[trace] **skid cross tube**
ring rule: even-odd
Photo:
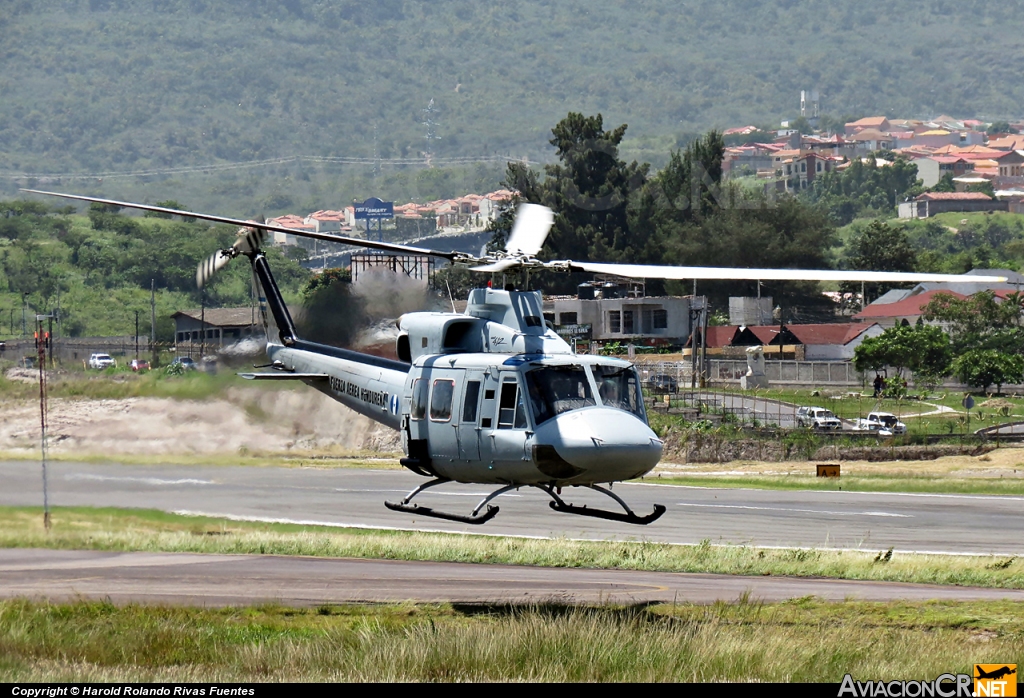
[[[475,508],[470,516],[461,515],[437,510],[429,507],[424,507],[410,503],[413,498],[430,487],[451,482],[450,479],[439,477],[422,484],[416,488],[398,503],[384,501],[385,506],[391,510],[464,523],[477,525],[485,523],[497,515],[500,507],[492,506],[487,506],[487,510],[482,515],[478,515],[480,510],[489,500],[515,486],[508,486],[501,488],[487,497]]]
[[[554,499],[549,504],[552,509],[558,512],[585,516],[640,525],[647,525],[658,519],[665,513],[666,509],[665,505],[655,504],[653,512],[645,516],[639,516],[618,496],[607,489],[593,484],[588,485],[580,485],[609,496],[622,506],[626,513],[620,513],[606,510],[568,504],[557,494],[551,485],[535,485]]]

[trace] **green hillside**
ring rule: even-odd
[[[449,165],[452,158],[499,158],[508,154],[550,162],[549,128],[569,110],[604,114],[607,123],[629,123],[623,155],[660,165],[688,133],[749,122],[767,124],[796,114],[800,89],[819,89],[824,111],[835,116],[872,114],[1018,117],[1024,94],[1015,60],[1024,51],[1024,18],[1018,4],[952,0],[827,3],[812,0],[622,1],[528,0],[513,4],[444,0],[245,0],[11,0],[0,5],[0,172],[1,193],[12,194],[18,173],[105,174],[100,180],[56,179],[62,187],[167,198],[167,194],[234,212],[275,203],[327,205],[337,196],[363,196],[397,176],[396,196],[425,198],[439,189],[422,186],[391,159],[420,159],[427,146],[425,119],[434,121],[434,164]],[[301,156],[365,158],[368,164],[296,160],[238,170],[196,174],[189,167]],[[474,164],[495,184],[503,167],[492,162]],[[109,173],[153,171],[161,175],[118,177]],[[433,98],[435,112],[423,112]]]

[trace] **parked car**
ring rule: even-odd
[[[130,367],[132,371],[137,372],[146,371],[150,369],[150,364],[148,361],[137,359],[133,359],[130,363]]]
[[[797,411],[796,416],[798,426],[811,428],[816,430],[829,431],[839,431],[842,427],[841,421],[829,410],[819,407],[800,407]]]
[[[195,361],[189,357],[176,357],[171,364],[173,366],[180,366],[186,370],[197,370],[198,367]]]
[[[648,383],[648,387],[651,392],[658,393],[676,393],[678,390],[677,380],[672,376],[661,374],[656,374],[649,379]]]
[[[108,354],[102,353],[92,353],[88,361],[88,367],[92,369],[101,370],[117,366],[116,365],[116,361]]]
[[[897,435],[906,433],[907,429],[905,424],[898,420],[896,416],[890,413],[882,412],[873,412],[868,414],[866,418],[857,420],[854,429],[860,431],[869,431],[876,432],[880,435],[885,436]]]

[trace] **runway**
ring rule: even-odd
[[[102,599],[116,603],[175,604],[206,607],[279,603],[293,607],[357,602],[546,603],[694,603],[733,602],[743,597],[753,601],[771,602],[814,595],[823,600],[1024,600],[1024,590],[1010,590],[825,579],[715,575],[428,562],[264,556],[0,549],[0,598],[21,597],[59,601]]]
[[[383,506],[384,499],[397,500],[424,480],[409,472],[390,470],[209,466],[91,464],[60,462],[49,465],[50,503],[55,506],[136,507],[270,521],[289,521],[323,525],[518,536],[632,540],[693,544],[706,540],[718,544],[923,552],[1018,556],[1024,553],[1024,518],[1020,514],[1024,497],[692,488],[641,483],[616,485],[614,490],[643,515],[657,502],[669,507],[665,516],[646,527],[554,513],[545,495],[529,488],[497,498],[501,513],[481,527],[392,512]],[[28,461],[0,462],[0,505],[42,505],[40,464]],[[429,491],[415,501],[428,506],[467,513],[491,490],[482,486],[451,484]],[[613,502],[583,489],[567,488],[562,495],[574,503],[608,507]]]

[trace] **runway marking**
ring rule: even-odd
[[[473,532],[454,529],[415,527],[408,527],[310,520],[300,520],[287,518],[267,517],[204,512],[188,510],[173,510],[169,513],[184,516],[215,518],[220,518],[233,521],[264,523],[273,523],[334,528],[347,528],[363,530],[395,531],[404,532],[434,533],[497,538],[511,538],[541,540],[552,540],[554,536],[499,533]],[[596,540],[594,539],[577,539],[581,540]]]
[[[851,495],[874,496],[909,497],[935,498],[977,500],[988,500],[1006,502],[1016,501],[1024,502],[1024,497],[1007,495],[982,495],[898,492],[851,490],[784,490],[768,488],[746,487],[718,487],[649,482],[629,482],[625,483],[616,483],[626,486],[638,486],[718,491],[725,492],[741,491],[762,492],[775,492],[787,494],[830,495]]]
[[[65,480],[85,480],[100,481],[133,482],[160,486],[165,485],[208,485],[217,484],[213,481],[189,478],[172,480],[152,477],[109,476],[86,474],[71,474],[64,477]]]
[[[902,514],[886,512],[847,512],[801,509],[792,508],[772,507],[741,505],[727,505],[705,504],[676,502],[678,506],[730,509],[761,510],[787,512],[823,514],[838,516],[873,516],[882,517],[913,518],[913,515]]]
[[[536,540],[566,540],[578,542],[597,542],[618,543],[635,541],[601,538],[568,537],[502,533],[489,533],[477,531],[465,531],[454,529],[376,525],[266,517],[203,512],[186,510],[174,510],[169,513],[184,516],[219,518],[236,521],[263,523],[275,523],[333,528],[349,528],[363,530],[369,530],[449,534],[453,535]],[[725,543],[712,543],[710,547],[730,549],[773,550],[798,550],[828,552],[857,552],[871,554],[874,550],[862,547],[817,547],[793,545],[757,545]],[[974,552],[931,550],[894,549],[894,554],[951,556],[956,557],[981,557],[986,558],[1019,556],[1021,552]],[[696,547],[703,544],[699,542],[663,543],[685,547]]]

